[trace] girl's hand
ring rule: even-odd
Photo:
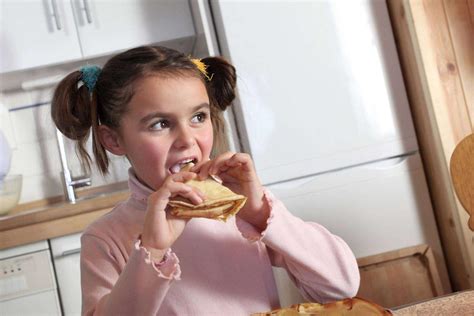
[[[245,153],[239,153],[227,152],[216,157],[216,158],[195,166],[189,171],[198,172],[200,179],[204,179],[211,175],[216,175],[222,179],[224,185],[236,193],[247,197],[246,205],[236,215],[244,220],[252,224],[263,231],[266,227],[266,221],[269,215],[269,209],[265,206],[263,188],[257,175],[251,157]]]
[[[197,189],[187,185],[183,182],[196,178],[197,174],[192,172],[184,172],[184,171],[169,176],[158,190],[150,195],[148,198],[147,208],[142,235],[142,245],[150,251],[155,260],[161,260],[168,249],[182,233],[185,226],[189,219],[181,219],[171,216],[166,210],[169,199],[178,195],[188,199],[195,204],[203,203],[204,195]]]

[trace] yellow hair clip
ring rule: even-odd
[[[193,62],[201,73],[205,76],[208,81],[211,81],[213,77],[214,74],[213,73],[210,77],[207,71],[207,68],[208,66],[204,64],[201,60],[202,59],[198,59],[190,58],[191,62]]]

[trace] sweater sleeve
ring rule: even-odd
[[[313,222],[306,222],[290,213],[282,202],[278,200],[266,188],[265,193],[265,199],[270,208],[270,214],[267,224],[267,228],[261,233],[250,224],[239,219],[236,224],[243,236],[249,240],[263,242],[266,246],[272,265],[284,268],[297,287],[304,298],[310,301],[315,301],[323,303],[355,296],[359,288],[360,278],[357,262],[354,255],[346,243],[339,237],[330,233],[325,227]]]
[[[152,262],[150,253],[137,240],[127,262],[122,270],[115,257],[116,251],[102,239],[94,235],[86,234],[81,237],[81,276],[82,298],[82,315],[156,315],[173,280],[180,278],[180,272],[179,261],[175,254],[169,250],[166,261],[158,266]]]

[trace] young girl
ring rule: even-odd
[[[101,173],[107,173],[109,163],[106,151],[116,155],[125,155],[132,166],[129,171],[130,198],[119,204],[109,213],[91,224],[82,235],[81,267],[83,315],[247,315],[280,307],[271,265],[285,268],[304,297],[310,301],[325,302],[355,296],[359,285],[359,273],[355,257],[344,241],[316,223],[305,222],[291,214],[280,201],[261,185],[249,154],[227,152],[210,159],[211,151],[222,143],[224,126],[221,113],[235,98],[236,73],[234,67],[221,58],[213,57],[196,60],[170,49],[156,46],[145,46],[129,50],[110,59],[103,68],[86,67],[67,76],[57,87],[52,104],[52,117],[59,130],[72,139],[77,140],[80,153],[89,165],[90,158],[83,146],[91,130],[94,155]],[[204,179],[210,175],[218,175],[232,191],[247,196],[247,202],[237,215],[225,222],[201,218],[186,220],[175,218],[168,213],[167,204],[171,197],[180,196],[197,205],[207,198],[202,193],[184,183],[193,178]],[[180,166],[192,160],[196,165],[189,171],[178,171]]]

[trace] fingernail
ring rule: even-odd
[[[222,179],[216,175],[211,175],[211,178],[215,180],[217,182],[221,184],[223,183]]]

